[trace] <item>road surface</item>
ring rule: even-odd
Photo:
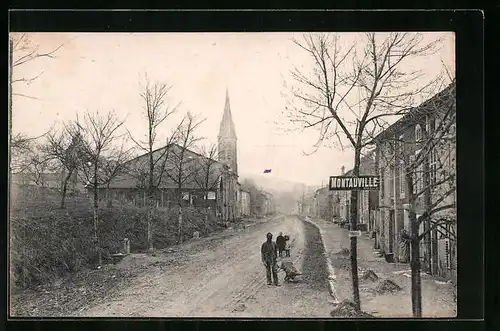
[[[128,257],[121,262],[123,268],[135,268],[148,259],[158,259],[153,263],[159,267],[146,271],[134,280],[132,284],[98,305],[79,310],[74,316],[89,317],[328,317],[331,309],[330,299],[326,283],[326,270],[320,237],[316,229],[308,223],[304,223],[295,217],[287,217],[283,219],[259,224],[235,233],[213,246],[181,257],[172,263],[172,252],[160,252],[154,257],[143,254],[135,254]],[[281,270],[279,275],[281,287],[267,285],[265,274],[260,255],[260,246],[265,240],[266,233],[271,232],[275,238],[280,231],[291,236],[291,250],[292,258],[303,275],[299,283],[283,283],[284,274]]]

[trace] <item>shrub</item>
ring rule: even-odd
[[[37,189],[36,191],[21,191],[11,206],[10,237],[11,247],[11,273],[15,286],[22,288],[48,283],[68,273],[77,271],[90,265],[95,257],[93,250],[93,213],[91,199],[84,197],[68,197],[65,209],[59,209],[59,201],[57,193]],[[104,261],[110,253],[122,251],[124,238],[129,238],[131,251],[143,251],[147,249],[147,209],[133,206],[118,206],[112,207],[100,207],[99,212],[99,237]],[[155,247],[161,249],[177,243],[178,208],[166,209],[159,208],[152,211],[152,221]],[[190,207],[183,207],[183,238],[191,238],[194,231],[199,231],[202,236],[221,229],[214,215],[210,214],[207,222],[205,211]]]

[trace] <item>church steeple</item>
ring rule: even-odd
[[[219,161],[220,161],[230,166],[233,172],[237,173],[237,141],[236,132],[231,112],[229,95],[227,87],[226,89],[226,93],[224,110],[221,122],[220,127],[218,138],[219,142]]]
[[[232,117],[230,105],[230,101],[227,87],[226,89],[226,94],[224,110],[223,116],[220,124],[219,137],[223,137],[237,139],[236,137],[236,133],[234,123]]]

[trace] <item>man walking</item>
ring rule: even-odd
[[[272,240],[272,233],[267,233],[266,237],[267,241],[262,244],[261,249],[261,255],[263,264],[266,268],[267,284],[272,286],[271,273],[272,271],[272,277],[274,281],[274,285],[279,286],[277,268],[277,248],[276,244]]]

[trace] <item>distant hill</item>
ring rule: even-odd
[[[240,174],[240,182],[246,179],[250,179],[260,188],[271,193],[276,197],[283,196],[289,196],[295,199],[299,199],[304,194],[309,194],[320,187],[307,185],[303,183],[297,182],[275,177],[264,174],[260,175],[250,174]]]
[[[298,212],[298,202],[301,201],[303,196],[311,196],[313,193],[319,186],[312,186],[302,183],[275,177],[271,175],[261,174],[258,175],[254,174],[240,174],[240,182],[244,182],[246,180],[251,180],[259,188],[273,194],[277,212],[285,214],[294,214]]]

